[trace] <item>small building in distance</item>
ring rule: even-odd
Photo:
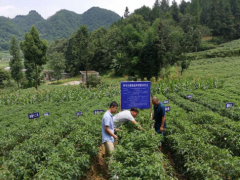
[[[99,72],[92,70],[91,70],[87,71],[87,73],[88,77],[92,75],[96,75],[97,77],[101,77],[99,76]],[[86,83],[86,71],[80,71],[82,78],[82,83]]]
[[[71,73],[61,73],[62,77],[62,79],[66,79],[71,78]]]
[[[45,70],[43,71],[44,75],[44,80],[47,81],[51,81],[52,79],[52,75],[50,74],[54,71],[50,70]]]
[[[55,71],[51,70],[45,70],[43,71],[44,75],[44,80],[47,81],[55,80],[52,75],[52,73]],[[61,73],[62,77],[59,79],[64,79],[71,78],[71,73]]]

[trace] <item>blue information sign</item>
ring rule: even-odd
[[[151,82],[147,81],[142,81],[144,82],[121,82],[121,109],[131,109],[132,107],[136,107],[140,109],[149,109],[150,107],[150,94]]]
[[[104,110],[94,110],[93,113],[96,114],[102,112],[104,112]]]
[[[190,99],[194,96],[191,95],[186,96]]]
[[[163,100],[163,104],[168,104],[169,102],[169,100],[165,100],[164,102]]]
[[[170,106],[165,106],[165,112],[169,112],[171,110]]]
[[[226,108],[230,108],[233,107],[233,103],[226,103],[225,106]]]
[[[51,114],[49,113],[44,113],[43,116],[49,116]]]
[[[78,116],[82,116],[83,114],[83,112],[77,112],[76,115]]]
[[[30,113],[32,114],[28,114],[28,118],[31,119],[39,118],[40,117],[39,113]]]

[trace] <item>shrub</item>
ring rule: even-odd
[[[101,77],[96,75],[90,75],[90,77],[89,75],[86,83],[88,88],[89,87],[92,86],[90,87],[95,87],[99,84],[101,83]]]

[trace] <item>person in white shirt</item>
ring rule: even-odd
[[[119,129],[117,129],[117,128],[126,123],[129,121],[135,124],[138,124],[135,120],[135,118],[138,114],[139,112],[137,108],[133,107],[132,107],[130,111],[129,110],[125,110],[121,112],[120,112],[113,117],[113,125],[116,131],[119,131]],[[142,130],[144,130],[140,125],[139,126],[139,128]]]

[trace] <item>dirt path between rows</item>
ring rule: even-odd
[[[183,176],[183,175],[179,173],[177,165],[174,163],[171,153],[164,147],[164,144],[161,150],[161,151],[169,161],[171,167],[174,168],[174,172],[175,172],[174,176],[179,180],[186,180],[187,178]]]
[[[94,164],[92,165],[90,169],[87,173],[87,178],[83,178],[82,180],[108,180],[110,177],[107,172],[107,169],[106,169],[104,161],[105,151],[104,145],[101,145],[99,149],[99,153],[97,157],[93,160]]]

